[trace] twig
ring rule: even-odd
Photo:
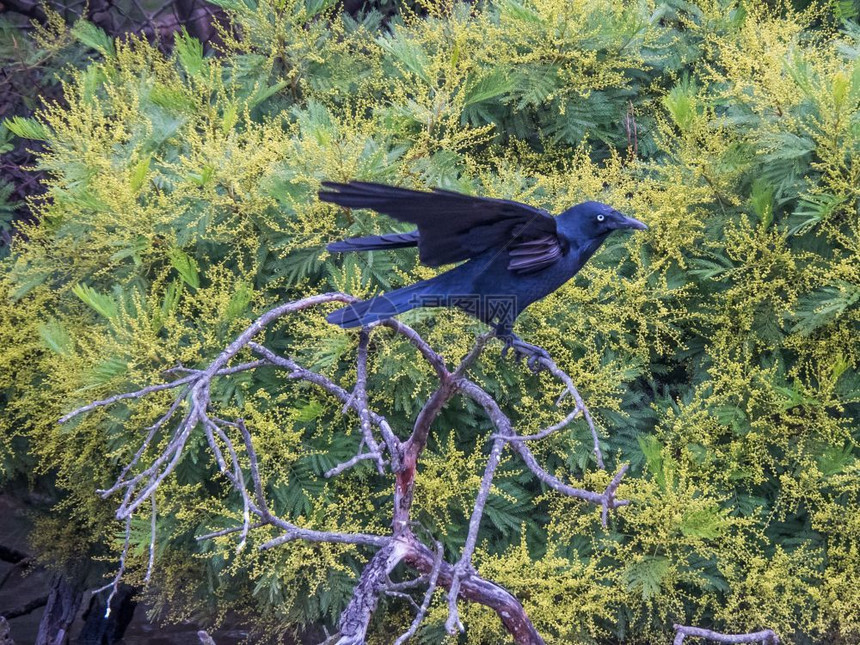
[[[326,377],[301,366],[291,359],[280,356],[265,347],[251,341],[248,345],[253,352],[262,356],[270,364],[284,369],[290,372],[290,378],[305,380],[322,388],[342,401],[345,409],[351,408],[357,411],[358,405],[354,395],[334,383]],[[379,428],[387,446],[394,470],[398,470],[399,464],[400,442],[394,434],[385,418],[372,411],[368,411],[371,422]]]
[[[12,565],[3,575],[0,579],[0,590],[4,586],[15,572],[21,570],[28,565],[33,562],[33,557],[27,557],[27,558],[20,560]]]
[[[461,576],[472,569],[471,561],[477,541],[478,533],[494,475],[500,461],[505,442],[503,438],[499,437],[493,443],[478,493],[475,500],[471,517],[466,541],[460,558],[454,568],[454,576],[449,590],[448,599],[449,614],[445,626],[449,634],[453,634],[464,629],[458,613],[457,604]]]
[[[201,645],[216,645],[214,640],[205,630],[200,630],[197,634],[199,640]]]
[[[722,643],[729,643],[733,644],[742,643],[752,643],[760,641],[766,645],[779,645],[780,641],[774,630],[766,629],[757,632],[742,634],[728,634],[715,632],[710,630],[691,626],[686,626],[675,624],[674,629],[676,634],[672,645],[682,645],[686,636],[703,638]]]
[[[241,526],[237,527],[231,527],[199,536],[194,539],[197,541],[204,541],[242,531],[245,526]],[[250,525],[249,529],[253,530],[264,526],[268,526],[269,522],[258,522]]]
[[[420,611],[420,607],[416,601],[408,594],[400,591],[392,590],[387,587],[384,590],[385,595],[396,597],[403,599],[410,603],[413,608],[418,612]]]
[[[464,599],[484,605],[496,612],[505,627],[517,645],[544,645],[544,642],[529,619],[519,601],[504,588],[483,578],[473,571],[461,576],[459,596]],[[409,551],[403,561],[426,575],[430,573],[435,562],[435,554],[423,544],[413,538]],[[450,586],[454,573],[451,565],[443,561],[439,573],[438,584],[446,588]]]
[[[136,391],[115,395],[106,399],[93,402],[72,411],[59,419],[58,423],[62,424],[81,414],[101,407],[105,407],[122,400],[142,398],[156,392],[175,388],[192,382],[198,378],[203,372],[177,366],[165,372],[171,372],[178,369],[191,373],[184,377],[170,382],[148,386]],[[238,372],[250,370],[263,365],[264,361],[256,361],[217,371],[216,376],[230,375]]]
[[[608,511],[615,508],[629,504],[628,500],[616,500],[615,492],[629,466],[623,466],[603,493],[597,493],[573,487],[563,483],[540,466],[527,446],[522,442],[512,442],[511,446],[523,459],[529,469],[542,481],[554,489],[570,496],[579,498],[603,508],[602,519],[605,528],[607,524]],[[497,402],[484,390],[471,381],[462,378],[460,386],[463,392],[472,398],[483,407],[503,438],[515,435],[510,420],[500,409]]]
[[[182,378],[171,382],[148,386],[133,392],[118,394],[102,400],[96,401],[76,409],[60,418],[57,423],[62,424],[83,413],[88,412],[100,407],[105,407],[122,400],[141,398],[145,396],[156,392],[175,388],[195,380],[197,374],[192,374]]]
[[[451,379],[458,379],[464,376],[469,367],[478,359],[485,348],[488,341],[495,336],[494,332],[488,332],[478,336],[471,350],[461,361],[461,362],[451,375]]]
[[[244,476],[239,463],[238,456],[232,442],[220,426],[213,422],[209,422],[206,426],[216,432],[221,440],[224,442],[230,455],[233,468],[232,473],[227,469],[223,462],[223,458],[219,459],[219,464],[224,474],[228,477],[240,494],[243,504],[243,521],[240,541],[236,548],[239,553],[245,546],[250,526],[250,512],[251,502],[245,486]],[[208,431],[206,437],[211,439],[210,444],[213,445],[213,451],[217,451],[217,446],[214,446],[214,439]]]
[[[295,540],[304,540],[312,542],[323,542],[381,547],[385,546],[392,541],[391,537],[357,533],[342,533],[310,530],[293,527],[286,534],[267,542],[260,546],[260,550],[267,550]]]
[[[598,467],[605,470],[605,466],[600,447],[598,434],[593,420],[588,409],[569,375],[562,371],[552,359],[541,357],[538,362],[542,365],[554,376],[563,382],[565,386],[565,390],[556,402],[557,406],[568,392],[575,401],[576,409],[581,410],[592,435],[593,445],[593,449]]]
[[[2,588],[13,574],[17,571],[22,569],[33,561],[33,557],[19,550],[4,545],[0,545],[0,560],[13,564],[0,578],[0,588]]]
[[[361,329],[359,337],[356,366],[356,382],[353,393],[357,407],[362,435],[368,449],[369,458],[375,459],[378,473],[383,475],[384,469],[384,464],[381,452],[378,444],[373,436],[369,411],[366,386],[367,380],[367,357],[370,334],[367,329]]]
[[[12,609],[0,611],[0,618],[12,619],[29,614],[37,609],[46,605],[48,601],[48,596],[40,596]]]
[[[0,545],[0,560],[10,563],[15,564],[19,563],[24,560],[28,560],[32,557],[26,553],[14,548],[3,545]]]
[[[535,434],[522,436],[518,435],[506,436],[498,434],[491,435],[494,438],[501,438],[508,442],[523,441],[530,441],[543,439],[562,429],[571,423],[580,413],[580,409],[576,408],[571,412],[561,421],[544,429]]]
[[[331,478],[351,468],[361,461],[368,460],[378,460],[380,456],[378,453],[362,453],[357,455],[356,455],[350,459],[339,464],[324,473],[324,478]],[[382,461],[380,468],[387,462]]]
[[[111,611],[111,603],[118,591],[119,584],[125,570],[126,560],[130,543],[131,519],[131,514],[126,519],[124,543],[119,562],[119,567],[117,573],[112,582],[94,591],[93,595],[109,589],[112,589],[106,601],[106,607],[104,617],[105,619],[109,618]]]
[[[444,550],[441,543],[436,541],[436,557],[433,564],[427,589],[422,603],[408,630],[395,641],[394,645],[402,645],[408,641],[416,633],[428,610],[436,589],[438,579],[442,564]]]
[[[412,589],[427,583],[429,578],[425,575],[421,575],[416,578],[396,583],[389,581],[387,585],[386,589],[394,591],[402,591],[408,589]]]
[[[237,419],[236,425],[242,435],[250,463],[250,467],[257,503],[262,515],[265,519],[269,516],[269,512],[265,498],[259,470],[259,463],[250,433],[245,424],[244,419]]]
[[[448,373],[444,359],[436,352],[432,348],[416,331],[407,325],[393,318],[384,320],[379,322],[380,326],[388,327],[404,337],[417,348],[422,355],[433,368],[436,372],[438,377],[443,380]]]
[[[149,549],[149,556],[146,574],[143,582],[147,585],[150,581],[154,566],[155,555],[156,533],[157,509],[156,496],[152,494],[151,499],[152,506],[151,517],[151,533]]]

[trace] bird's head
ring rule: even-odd
[[[589,201],[577,205],[567,210],[561,214],[560,218],[576,228],[579,234],[592,238],[602,238],[615,230],[624,229],[645,230],[649,229],[644,223],[631,217],[626,216],[604,203]]]

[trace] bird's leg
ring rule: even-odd
[[[509,351],[513,348],[515,355],[515,361],[526,357],[528,366],[532,371],[536,372],[540,370],[539,359],[551,359],[547,351],[540,347],[523,341],[519,336],[515,334],[509,329],[497,328],[496,333],[497,337],[504,342],[504,346],[502,352],[502,357],[506,358]]]

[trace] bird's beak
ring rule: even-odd
[[[648,226],[642,222],[634,218],[622,215],[619,213],[620,216],[619,221],[617,228],[628,229],[643,230],[648,230]]]

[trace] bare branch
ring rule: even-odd
[[[49,597],[47,596],[40,596],[29,601],[15,608],[0,611],[0,624],[5,619],[11,620],[12,619],[27,615],[47,604]],[[0,642],[4,643],[8,641],[0,640]],[[0,636],[2,636],[2,632],[0,632]]]
[[[59,419],[58,423],[62,424],[83,413],[88,412],[100,407],[105,407],[122,400],[142,398],[156,392],[175,388],[195,381],[203,372],[199,370],[177,367],[165,372],[172,372],[180,368],[185,372],[190,372],[187,376],[170,382],[148,386],[136,391],[115,395],[106,399],[93,402],[72,411]],[[218,370],[215,376],[231,375],[238,372],[245,371],[264,365],[266,361],[254,361],[222,370]],[[165,415],[156,425],[160,427],[170,415]],[[169,411],[175,411],[175,407],[171,406]],[[182,401],[180,397],[177,401]]]
[[[527,446],[521,441],[511,443],[512,448],[520,455],[530,470],[542,481],[554,489],[567,495],[579,498],[602,507],[603,511],[602,518],[605,528],[609,510],[629,504],[628,500],[616,500],[615,492],[629,466],[623,466],[603,493],[597,493],[573,487],[563,483],[540,466]],[[503,438],[515,435],[509,418],[502,412],[497,403],[487,392],[472,382],[462,378],[459,385],[463,392],[472,398],[483,407]]]
[[[171,382],[148,386],[137,391],[115,395],[103,400],[99,400],[78,408],[60,418],[57,423],[62,424],[79,415],[93,410],[100,407],[105,407],[122,400],[141,398],[156,392],[175,388],[191,382],[195,380],[197,376],[195,373]]]
[[[33,563],[34,559],[31,555],[15,562],[13,564],[0,578],[0,589],[2,589],[15,572],[23,571],[24,568]]]
[[[440,380],[444,380],[447,376],[448,372],[444,359],[436,352],[432,348],[414,329],[396,319],[391,318],[379,322],[378,325],[390,328],[399,334],[403,336],[416,347],[425,359],[435,370]]]
[[[337,465],[324,473],[324,477],[331,478],[351,468],[362,461],[374,459],[375,460],[379,459],[379,454],[375,453],[361,453],[344,462]],[[383,460],[382,465],[384,466],[385,462]]]
[[[149,555],[147,569],[144,581],[145,585],[150,582],[154,566],[155,554],[156,535],[157,507],[156,496],[152,494],[151,499],[152,506],[151,517],[151,525],[150,529],[151,533],[149,549]]]
[[[104,617],[106,619],[110,616],[111,610],[111,603],[118,590],[120,582],[125,570],[127,556],[130,543],[131,521],[131,516],[126,517],[124,543],[120,557],[118,570],[112,582],[94,591],[93,595],[109,589],[112,589],[106,601],[106,607]]]
[[[287,529],[288,533],[284,535],[269,541],[260,546],[260,550],[267,550],[295,540],[304,540],[312,542],[323,542],[381,547],[385,546],[393,540],[389,537],[357,533],[344,533],[310,530],[297,527]]]
[[[437,585],[437,582],[441,568],[444,550],[441,543],[436,541],[436,555],[430,575],[428,586],[422,604],[418,609],[417,613],[413,621],[408,630],[395,641],[394,645],[402,645],[408,641],[417,631],[427,612]]]
[[[240,494],[243,504],[243,522],[240,542],[237,546],[237,552],[241,551],[244,547],[246,543],[250,525],[250,515],[251,501],[245,486],[244,476],[239,463],[238,456],[232,442],[223,430],[216,423],[207,423],[207,427],[214,429],[226,446],[231,458],[233,469],[232,473],[224,468],[222,459],[222,471],[231,481]],[[206,437],[212,437],[208,432]],[[214,444],[214,438],[209,444]]]
[[[236,425],[242,436],[250,462],[250,466],[257,504],[263,517],[268,517],[269,513],[262,486],[258,460],[256,452],[253,446],[251,435],[246,426],[243,419],[238,419]]]
[[[472,349],[461,361],[459,365],[451,375],[451,379],[458,379],[464,376],[469,367],[478,359],[485,348],[487,343],[495,334],[492,332],[488,332],[477,337]]]
[[[449,615],[445,625],[448,633],[452,634],[464,630],[458,614],[457,601],[462,573],[473,570],[471,560],[476,546],[478,533],[494,475],[500,461],[505,442],[502,438],[496,438],[493,443],[470,520],[469,529],[464,547],[461,556],[454,569],[454,576],[449,590],[448,601]]]
[[[0,543],[0,561],[15,564],[17,564],[23,561],[32,559],[32,557],[26,553],[12,547]]]
[[[161,482],[174,470],[193,431],[200,427],[221,473],[242,499],[242,524],[197,537],[200,541],[239,533],[238,550],[243,548],[253,530],[269,526],[283,533],[259,546],[263,551],[295,540],[354,545],[378,549],[360,576],[348,606],[341,615],[338,633],[327,640],[342,645],[362,643],[381,594],[403,595],[417,608],[413,622],[395,643],[402,645],[416,634],[427,613],[437,586],[448,590],[448,631],[462,630],[456,601],[462,599],[478,602],[494,609],[518,645],[539,645],[543,643],[518,601],[504,589],[476,575],[472,562],[485,509],[504,447],[509,445],[541,481],[552,488],[601,507],[604,527],[610,510],[629,503],[614,497],[628,466],[623,466],[602,493],[573,488],[542,469],[524,442],[542,439],[561,429],[582,413],[591,429],[598,465],[603,468],[597,433],[592,420],[569,376],[559,369],[550,358],[540,358],[541,365],[564,383],[577,405],[563,420],[533,435],[519,436],[497,402],[483,389],[465,377],[468,370],[477,361],[492,333],[482,334],[452,372],[443,359],[416,331],[396,320],[382,321],[360,330],[356,359],[356,382],[350,390],[286,357],[279,355],[253,340],[265,327],[284,315],[326,302],[355,302],[353,297],[332,292],[281,305],[262,314],[202,370],[176,366],[165,373],[182,376],[173,381],[91,403],[63,416],[63,422],[81,413],[122,400],[139,398],[163,390],[181,388],[164,415],[148,428],[149,433],[111,488],[99,492],[104,497],[123,492],[116,516],[126,521],[126,534],[117,577],[101,590],[113,588],[108,604],[116,592],[126,566],[132,513],[148,498],[152,504],[149,558],[145,580],[149,581],[154,565],[157,509],[154,494]],[[362,438],[356,455],[324,473],[330,478],[365,460],[373,460],[380,475],[388,465],[395,478],[394,505],[391,536],[304,529],[274,514],[267,504],[260,465],[250,432],[241,418],[233,422],[218,418],[210,410],[212,380],[267,365],[286,370],[287,378],[304,381],[319,387],[341,402],[344,413],[353,410],[358,414]],[[444,561],[442,545],[437,542],[435,555],[413,533],[410,517],[418,459],[426,446],[432,424],[449,401],[460,392],[480,404],[496,428],[460,557],[454,565]],[[367,363],[371,331],[384,326],[407,339],[433,368],[440,382],[417,416],[408,439],[401,442],[384,417],[369,407],[367,391]],[[140,473],[130,475],[155,440],[155,436],[185,404],[185,410],[164,447]],[[389,573],[401,560],[421,573],[418,578],[402,583],[390,583]],[[403,590],[427,584],[421,606]],[[247,347],[258,359],[230,366],[230,362]],[[385,446],[378,442],[373,429],[378,429]],[[235,431],[241,436],[242,444],[234,443]],[[383,449],[388,451],[390,462],[383,459]],[[245,457],[238,454],[244,444]]]
[[[296,301],[286,303],[273,308],[264,313],[230,344],[207,368],[203,373],[210,377],[215,376],[218,371],[270,323],[288,314],[321,304],[331,302],[355,303],[357,298],[340,293],[328,293],[309,297]]]
[[[408,593],[392,590],[388,586],[384,590],[385,595],[400,598],[407,601],[414,608],[416,612],[420,612],[420,607],[418,604]]]
[[[384,474],[384,464],[380,449],[372,433],[366,386],[367,382],[367,358],[370,335],[367,329],[362,329],[359,336],[359,344],[357,353],[356,382],[353,393],[359,416],[362,435],[367,446],[370,457],[376,460],[378,474]]]
[[[389,581],[387,585],[386,589],[392,591],[402,591],[408,589],[412,589],[425,584],[429,581],[427,575],[421,575],[416,578],[396,583]]]
[[[244,526],[237,527],[231,527],[199,536],[194,539],[197,541],[203,541],[212,539],[239,532],[244,530]],[[251,530],[270,525],[270,522],[256,522],[258,523],[251,524],[249,528]]]
[[[384,592],[389,573],[403,558],[407,549],[407,544],[399,540],[391,540],[373,556],[363,570],[349,603],[342,613],[338,625],[340,636],[337,645],[364,645],[367,628],[378,603],[379,597]]]
[[[779,645],[780,641],[774,630],[766,629],[757,632],[742,634],[730,634],[720,633],[709,630],[691,626],[684,626],[675,624],[674,629],[676,633],[673,643],[675,645],[682,645],[686,636],[702,638],[721,643],[728,643],[732,644],[761,642],[767,645]]]
[[[214,640],[205,630],[200,630],[197,634],[198,638],[200,641],[200,645],[216,645]]]
[[[517,645],[544,645],[544,642],[532,624],[518,600],[506,590],[493,582],[486,580],[473,571],[461,575],[459,597],[474,602],[487,606],[495,611]],[[424,574],[431,574],[435,561],[435,554],[414,538],[410,543],[410,548],[403,561]],[[438,584],[449,589],[454,575],[453,565],[443,562],[439,570]]]
[[[593,451],[599,468],[605,469],[605,466],[599,444],[599,439],[594,422],[578,391],[569,375],[562,371],[552,359],[542,357],[537,361],[552,374],[564,383],[565,390],[557,401],[557,406],[568,392],[573,397],[576,406],[575,410],[581,410],[589,428],[592,436],[593,444]]]
[[[279,356],[267,348],[251,341],[248,346],[253,352],[262,356],[271,364],[290,371],[290,378],[305,380],[322,388],[342,401],[345,409],[351,408],[357,411],[358,405],[353,395],[324,376],[301,366],[291,359]],[[396,471],[399,461],[400,441],[394,434],[385,418],[372,411],[368,411],[370,421],[380,429],[392,460],[392,465]]]
[[[511,436],[505,436],[497,434],[493,435],[492,438],[501,438],[508,442],[538,440],[543,439],[566,427],[570,423],[581,413],[578,407],[571,412],[561,421],[544,429],[537,433],[531,435],[521,436],[517,435]]]

